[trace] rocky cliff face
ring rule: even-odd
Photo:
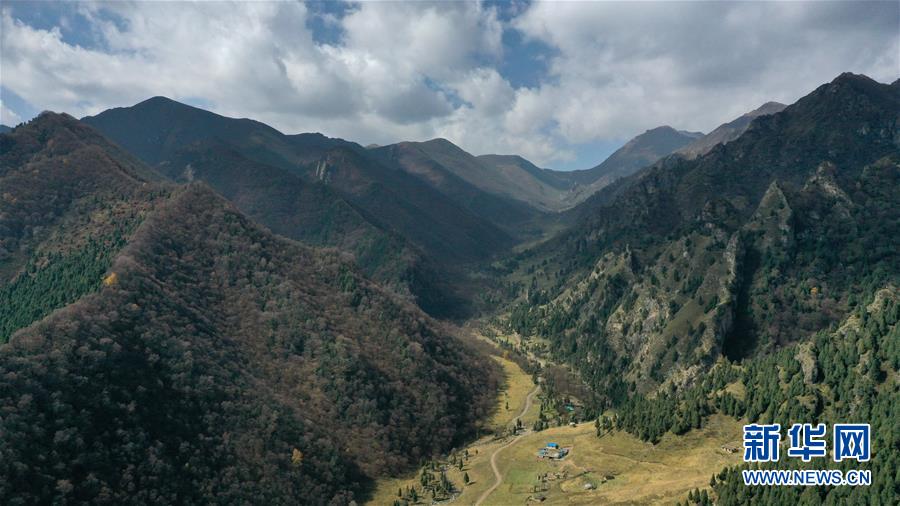
[[[759,116],[741,136],[692,161],[673,155],[635,176],[613,196],[592,198],[575,210],[580,222],[561,235],[519,256],[520,268],[530,275],[533,297],[514,306],[509,315],[510,326],[524,334],[537,334],[549,339],[558,358],[576,363],[588,381],[609,392],[617,391],[615,375],[636,391],[651,391],[668,383],[687,384],[722,356],[739,359],[767,353],[807,337],[843,319],[859,289],[894,281],[900,268],[896,254],[900,221],[898,154],[896,109],[900,108],[900,87],[880,84],[862,76],[842,75],[777,114]]]

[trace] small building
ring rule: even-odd
[[[569,450],[566,448],[560,448],[557,443],[549,442],[551,443],[547,443],[546,447],[538,450],[537,454],[538,458],[562,459],[568,454]]]
[[[552,459],[561,459],[568,455],[569,450],[566,448],[560,448],[555,452],[548,452],[548,457]]]

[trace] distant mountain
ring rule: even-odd
[[[427,310],[444,315],[458,312],[459,299],[430,264],[434,262],[453,264],[468,263],[485,259],[511,246],[515,240],[492,221],[510,217],[499,213],[509,208],[525,219],[531,211],[504,203],[491,219],[473,211],[495,212],[487,206],[469,205],[453,200],[417,178],[391,167],[358,144],[317,134],[285,135],[268,126],[252,120],[228,118],[157,96],[132,107],[112,109],[84,120],[171,178],[204,180],[234,201],[256,220],[289,237],[317,245],[333,245],[354,253],[368,272],[380,280],[396,286],[405,284]],[[478,191],[469,200],[494,204],[491,196]]]
[[[0,124],[0,133],[6,133],[11,131],[12,129],[11,127],[4,125]]]
[[[432,258],[450,264],[469,263],[485,259],[512,246],[516,240],[495,222],[506,212],[519,221],[529,216],[529,209],[510,206],[508,202],[499,203],[489,195],[470,187],[465,189],[476,190],[464,195],[446,194],[424,181],[385,162],[373,153],[345,148],[336,148],[327,152],[316,164],[306,166],[306,176],[340,190],[356,205],[384,225],[390,227],[423,249]]]
[[[64,115],[46,113],[0,139],[0,252],[0,331],[0,382],[0,477],[0,503],[50,503],[67,497],[81,502],[203,504],[242,503],[347,505],[362,498],[373,478],[405,469],[459,444],[493,403],[497,380],[493,365],[416,308],[365,278],[337,251],[311,249],[260,228],[202,182],[179,186],[148,176],[152,172],[84,124]]]
[[[736,360],[763,355],[838,324],[863,298],[887,286],[900,286],[900,176],[900,146],[896,111],[900,110],[900,84],[884,85],[863,76],[844,74],[778,113],[756,117],[741,136],[692,161],[679,156],[668,157],[635,175],[613,193],[601,192],[574,209],[579,223],[548,242],[515,256],[513,279],[531,278],[510,311],[509,326],[525,335],[538,335],[548,340],[556,358],[575,365],[596,390],[620,402],[637,393],[655,391],[661,384],[689,385],[722,356]]]
[[[426,142],[404,142],[375,149],[375,153],[396,164],[404,170],[419,177],[449,196],[478,205],[488,206],[486,210],[472,209],[494,217],[499,212],[508,214],[497,221],[502,224],[529,219],[527,209],[507,202],[511,199],[543,211],[554,211],[563,208],[569,184],[558,180],[520,157],[503,157],[495,155],[477,158],[445,139],[434,139]],[[482,197],[477,200],[472,197],[476,195],[476,190],[495,196],[501,196],[505,199]]]
[[[602,400],[594,403],[598,412],[614,406],[616,427],[653,444],[705,425],[709,414],[727,415],[746,423],[792,423],[797,419],[814,419],[826,424],[861,416],[873,427],[888,427],[899,417],[897,372],[900,368],[900,154],[900,80],[888,86],[859,75],[843,74],[780,112],[754,118],[741,136],[691,160],[675,154],[607,187],[573,210],[580,222],[555,239],[508,259],[510,282],[520,282],[520,299],[509,308],[507,324],[532,349],[548,346],[551,358],[571,364]],[[885,472],[869,487],[812,489],[747,487],[740,476],[745,466],[733,466],[718,474],[712,482],[716,504],[895,503],[898,477]],[[898,469],[899,452],[883,451],[872,455],[871,469]],[[897,448],[897,431],[872,430],[882,434],[872,447]],[[796,462],[792,467],[809,470],[821,464]],[[533,335],[542,338],[537,346],[528,342]]]
[[[607,185],[619,178],[627,176],[655,162],[661,158],[702,137],[703,133],[676,130],[668,126],[662,126],[647,131],[630,140],[622,147],[617,150],[599,165],[590,169],[558,173],[569,180],[591,188],[595,190]]]
[[[677,150],[678,153],[682,154],[688,158],[695,158],[706,153],[716,146],[722,144],[735,140],[748,128],[753,119],[762,116],[774,114],[783,110],[787,105],[775,102],[767,102],[760,107],[718,127],[708,134],[695,140]]]
[[[84,285],[80,276],[99,276],[105,269],[101,264],[105,261],[97,243],[119,244],[152,199],[152,192],[144,191],[145,185],[159,183],[162,178],[129,154],[111,143],[94,130],[65,115],[43,113],[30,123],[0,137],[0,186],[3,190],[0,200],[0,291],[7,295],[20,289],[16,298],[8,296],[0,307],[0,342],[6,341],[13,329],[28,324],[63,304],[78,298]],[[59,291],[56,285],[38,287],[16,284],[20,273],[33,271],[41,265],[43,256],[62,254],[73,248],[84,248],[83,256],[71,260],[77,268],[76,281],[67,290]],[[28,310],[9,304],[24,303]],[[53,246],[43,246],[48,240]]]
[[[551,187],[561,190],[567,190],[571,189],[571,183],[564,178],[560,177],[559,172],[548,169],[538,167],[526,159],[518,155],[503,155],[490,154],[477,156],[477,159],[484,163],[501,171],[509,173],[512,177],[518,171],[522,171]]]
[[[254,120],[228,118],[163,97],[154,97],[130,107],[114,108],[93,116],[82,118],[84,122],[94,127],[150,165],[155,166],[166,162],[179,150],[193,143],[214,139],[233,146],[241,152],[258,161],[276,166],[295,165],[304,159],[313,159],[325,150],[341,142],[312,134],[295,139],[306,149],[297,152],[288,137],[267,125]]]
[[[250,217],[279,234],[315,246],[331,246],[353,254],[357,264],[375,280],[403,295],[411,295],[422,308],[434,315],[453,317],[462,305],[437,268],[421,251],[390,228],[377,225],[375,221],[328,186],[312,182],[285,170],[248,159],[223,142],[197,142],[177,152],[169,162],[157,167],[176,182],[205,181]]]
[[[394,230],[435,257],[466,261],[488,257],[494,252],[511,244],[511,239],[485,219],[473,215],[415,178],[407,177],[383,165],[358,144],[317,134],[285,135],[266,125],[252,120],[229,118],[160,97],[155,97],[129,108],[112,109],[95,116],[82,119],[152,165],[165,165],[175,158],[185,161],[179,153],[193,144],[213,142],[227,146],[247,159],[282,169],[311,181],[321,182],[334,189],[383,227]]]

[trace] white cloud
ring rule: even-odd
[[[369,2],[361,4],[359,8],[345,17],[342,24],[347,33],[342,48],[351,54],[364,55],[370,60],[392,62],[391,70],[402,76],[413,74],[423,74],[441,80],[453,77],[458,71],[471,69],[473,56],[485,56],[499,58],[502,53],[502,28],[493,11],[483,9],[475,3],[457,3],[437,4],[404,2],[386,3]]]
[[[885,82],[897,78],[900,41],[890,3],[848,5],[842,2],[786,3],[538,3],[507,11],[515,17],[502,22],[495,10],[478,3],[366,2],[353,6],[345,16],[324,15],[324,23],[342,34],[332,43],[317,42],[307,25],[312,15],[304,4],[291,2],[184,3],[108,2],[76,6],[102,44],[83,48],[66,39],[61,29],[41,30],[15,19],[20,4],[2,10],[2,85],[39,109],[62,110],[78,116],[135,103],[154,95],[201,100],[221,114],[259,119],[287,132],[317,131],[366,143],[387,143],[444,136],[475,153],[518,153],[544,165],[574,158],[573,145],[627,137],[661,124],[705,131],[769,100],[790,102],[844,71],[862,72]],[[503,45],[504,30],[515,30],[552,48],[547,74],[539,86],[514,88],[499,70],[510,49]],[[78,25],[68,16],[66,33]]]
[[[855,4],[840,2],[757,2],[585,3],[564,2],[560,3],[535,3],[513,25],[528,37],[558,48],[560,54],[552,59],[551,71],[557,82],[540,89],[540,101],[555,104],[555,117],[561,136],[572,143],[632,134],[663,124],[694,130],[710,130],[718,124],[772,99],[790,103],[843,71],[861,72],[883,81],[893,81],[900,73],[900,33],[896,28],[897,9],[894,3],[894,16],[879,20],[874,10],[891,11],[891,4]]]
[[[0,123],[7,126],[14,127],[22,122],[22,118],[18,114],[11,110],[0,100]]]

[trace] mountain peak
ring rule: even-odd
[[[27,123],[29,129],[42,131],[47,135],[57,135],[63,132],[77,132],[86,139],[90,139],[97,141],[102,138],[96,131],[82,123],[72,116],[66,113],[62,113],[46,110]],[[106,143],[105,138],[101,142]]]
[[[149,98],[135,105],[146,104],[177,104],[186,105],[182,103],[168,97],[160,95],[158,95]]]
[[[652,136],[654,135],[658,136],[662,135],[678,137],[689,136],[687,137],[697,138],[705,135],[701,132],[693,132],[685,130],[679,130],[667,125],[663,125],[661,126],[646,130],[643,134],[637,136],[635,139],[638,139],[648,135]]]
[[[755,118],[774,114],[782,111],[787,106],[770,100],[757,108],[719,126],[707,135],[702,135],[692,142],[677,151],[687,158],[695,158],[708,152],[718,145],[725,144],[736,139],[745,132]]]
[[[449,140],[443,137],[439,137],[427,141],[421,142],[420,145],[424,146],[437,147],[443,149],[453,149],[462,151],[462,148],[461,148]]]
[[[590,169],[571,171],[565,176],[572,181],[584,185],[594,185],[594,189],[599,189],[622,177],[626,177],[668,155],[679,149],[703,135],[702,133],[678,130],[668,125],[663,125],[648,130],[630,140],[600,164]]]
[[[207,141],[213,138],[230,141],[240,141],[250,139],[252,134],[257,139],[283,143],[283,135],[272,127],[252,120],[226,117],[207,110],[182,103],[163,96],[155,96],[129,107],[112,108],[96,115],[83,117],[81,121],[105,133],[150,165],[161,163],[170,153],[166,151],[198,141]]]
[[[60,122],[77,122],[78,120],[70,115],[64,112],[60,113],[48,110],[44,110],[36,116],[34,121],[47,123]]]
[[[862,74],[855,74],[848,72],[841,74],[829,83],[822,86],[817,90],[823,93],[835,94],[842,93],[859,93],[871,95],[879,95],[883,96],[890,88],[867,76]]]
[[[186,110],[193,109],[200,110],[200,109],[164,96],[154,96],[131,106],[136,109],[146,109],[150,108],[155,109],[164,109],[175,110],[182,109]]]
[[[755,117],[773,114],[779,112],[784,109],[787,105],[774,101],[770,101],[765,103],[756,109],[746,114],[746,115],[751,117]]]
[[[831,82],[832,84],[853,83],[876,83],[878,82],[863,74],[855,74],[851,72],[844,72],[839,75]]]

